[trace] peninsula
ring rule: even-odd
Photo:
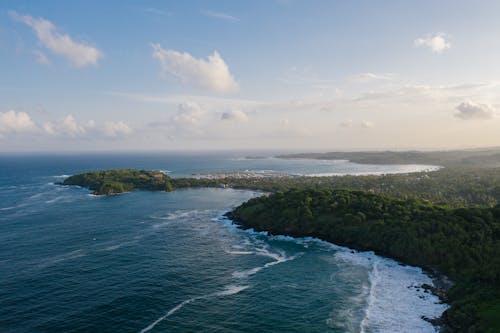
[[[152,171],[129,169],[118,169],[114,170],[95,171],[74,175],[66,178],[60,185],[74,185],[83,187],[92,190],[94,195],[107,195],[127,192],[138,189],[149,190],[172,191],[173,188],[170,177],[161,171]]]

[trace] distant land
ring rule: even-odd
[[[299,158],[314,159],[337,160],[348,160],[355,163],[366,164],[436,164],[447,167],[500,167],[500,148],[483,148],[485,149],[438,151],[377,151],[343,152],[311,153],[304,153],[277,155],[276,157],[287,159]]]

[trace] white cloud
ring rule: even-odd
[[[189,103],[185,103],[179,104],[177,112],[171,119],[173,123],[181,127],[186,127],[196,126],[200,124],[202,118],[206,112],[201,106],[195,103]]]
[[[370,121],[365,121],[367,120],[361,122],[361,126],[364,128],[372,128],[374,127],[374,123]]]
[[[104,54],[98,49],[83,42],[76,42],[67,34],[61,33],[57,31],[57,27],[50,21],[42,18],[34,18],[29,15],[21,15],[15,12],[9,12],[12,18],[29,26],[33,29],[40,43],[46,48],[56,54],[64,57],[77,67],[83,67],[89,65],[96,65],[98,61]]]
[[[239,21],[240,19],[236,17],[225,13],[212,11],[203,11],[202,14],[204,14],[206,16],[218,19],[235,22]]]
[[[203,89],[218,93],[230,93],[238,90],[238,85],[231,74],[227,65],[216,51],[206,59],[198,59],[192,56],[188,53],[183,53],[173,50],[166,50],[161,48],[160,44],[152,44],[154,50],[153,57],[159,61],[162,71],[174,76],[185,84],[191,85]]]
[[[87,130],[86,130],[85,126],[78,124],[75,119],[72,115],[68,115],[61,120],[52,122],[45,122],[42,126],[43,130],[48,134],[52,135],[63,136],[76,137],[80,135],[85,134]]]
[[[449,37],[444,33],[439,32],[435,34],[427,36],[428,37],[415,39],[413,44],[417,47],[427,47],[431,49],[435,53],[441,53],[446,50],[451,48],[451,43],[445,38]]]
[[[456,107],[457,113],[453,114],[457,117],[464,120],[483,119],[490,119],[496,116],[496,112],[492,105],[487,104],[483,104],[471,102],[472,101],[468,101],[460,104]]]
[[[362,73],[350,76],[350,80],[352,81],[360,83],[366,83],[375,81],[388,80],[393,80],[397,75],[394,73],[373,73],[367,72],[369,73]]]
[[[38,50],[33,50],[32,52],[35,56],[38,63],[43,64],[48,64],[49,62],[49,60],[46,55],[42,52]]]
[[[129,125],[122,121],[112,122],[114,121],[106,121],[102,129],[103,134],[107,137],[117,137],[130,135],[133,131]]]
[[[30,116],[25,112],[18,112],[12,110],[5,112],[0,112],[0,137],[4,134],[16,134],[34,131],[36,127]]]
[[[90,120],[84,123],[79,123],[72,115],[68,115],[59,121],[51,121],[43,123],[41,127],[45,133],[52,136],[76,138],[85,137],[102,137],[113,138],[127,136],[133,132],[132,128],[129,125],[122,121],[106,121],[101,124],[97,124],[94,120]]]
[[[240,122],[247,122],[248,120],[248,116],[245,112],[238,110],[230,110],[232,111],[227,111],[222,113],[221,118],[221,120],[226,120]]]

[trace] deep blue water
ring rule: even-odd
[[[194,173],[268,170],[301,174],[396,171],[402,167],[362,166],[344,162],[270,159],[245,160],[236,155],[143,154],[101,155],[0,156],[0,332],[336,332],[434,332],[433,327],[419,317],[437,317],[445,308],[435,297],[423,292],[417,285],[432,282],[418,268],[399,265],[395,262],[369,253],[358,253],[313,239],[296,239],[240,230],[222,217],[222,213],[259,193],[226,189],[196,189],[171,192],[136,192],[107,197],[92,196],[86,189],[53,185],[65,175],[96,169],[113,168],[135,168],[169,170],[172,176],[190,175]]]

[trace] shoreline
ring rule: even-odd
[[[227,219],[235,226],[240,229],[245,231],[252,230],[256,232],[265,232],[269,237],[278,236],[291,237],[295,239],[308,237],[343,248],[352,253],[356,253],[371,252],[375,255],[381,258],[391,260],[402,266],[416,267],[422,270],[422,274],[430,278],[432,282],[432,285],[424,284],[414,287],[424,289],[424,292],[428,292],[437,297],[442,304],[446,304],[449,310],[450,305],[447,301],[446,292],[453,286],[454,282],[445,275],[437,271],[427,267],[412,265],[405,262],[398,258],[395,258],[371,249],[358,246],[348,246],[334,243],[318,237],[308,235],[274,234],[267,230],[262,230],[251,227],[247,227],[239,223],[232,215],[233,210],[230,210],[221,215]],[[440,332],[447,332],[449,327],[446,324],[446,320],[444,316],[446,309],[437,317],[433,318],[429,318],[423,315],[422,314],[421,319],[429,323]]]

